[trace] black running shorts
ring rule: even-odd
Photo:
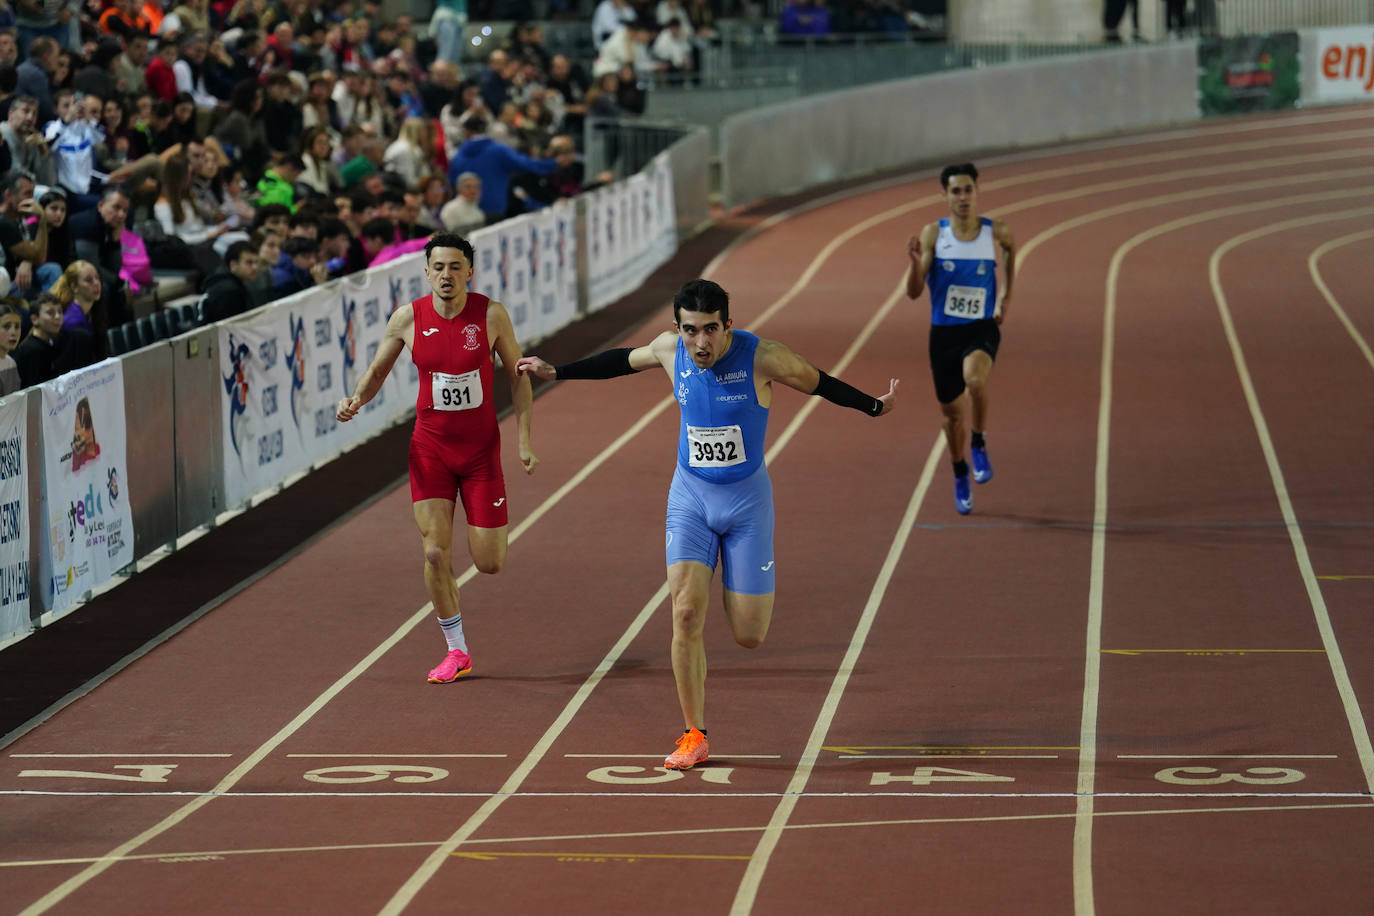
[[[1000,341],[1000,329],[994,318],[953,325],[931,325],[929,340],[929,356],[937,399],[942,404],[950,403],[959,397],[965,389],[963,373],[963,360],[972,352],[982,350],[995,360]]]

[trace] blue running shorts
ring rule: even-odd
[[[724,588],[738,594],[762,595],[774,593],[775,569],[773,551],[774,515],[771,481],[764,466],[744,480],[724,484],[705,482],[677,465],[668,497],[666,521],[666,562],[696,561],[715,570],[718,555],[722,559]]]

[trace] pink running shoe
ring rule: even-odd
[[[471,660],[469,655],[459,650],[451,650],[439,665],[428,673],[428,682],[435,684],[445,684],[450,683],[467,674],[471,671]]]
[[[686,770],[709,760],[708,742],[705,735],[694,727],[676,740],[677,750],[666,758],[663,765],[666,769]]]

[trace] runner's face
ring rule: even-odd
[[[947,186],[946,192],[951,214],[964,219],[977,213],[977,186],[971,177],[967,175],[957,175],[951,177]]]
[[[696,366],[709,369],[729,348],[731,320],[722,321],[719,312],[698,312],[682,309],[676,324],[679,336]]]
[[[426,276],[431,285],[435,297],[450,302],[464,292],[473,272],[472,267],[463,251],[457,248],[437,247],[431,251],[426,269]]]

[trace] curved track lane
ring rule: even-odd
[[[1087,913],[1346,912],[1374,889],[1360,853],[1374,838],[1369,811],[1374,768],[1361,700],[1374,692],[1374,631],[1363,612],[1374,599],[1374,502],[1363,457],[1373,445],[1374,110],[1342,109],[1229,121],[980,161],[984,208],[1012,223],[1023,257],[997,369],[989,440],[998,472],[967,519],[955,514],[923,350],[928,304],[901,297],[905,238],[944,210],[930,170],[849,189],[759,223],[706,271],[731,291],[736,320],[870,391],[902,377],[900,412],[877,422],[780,391],[772,412],[769,459],[777,503],[778,605],[768,643],[753,653],[733,646],[719,620],[707,626],[712,764],[682,775],[656,769],[677,728],[660,545],[677,419],[661,375],[551,387],[536,402],[537,475],[509,478],[513,537],[506,572],[491,578],[458,571],[475,674],[447,688],[422,683],[436,648],[404,486],[393,491],[5,750],[0,793],[6,911],[144,913],[152,899],[203,912],[449,912],[458,907],[514,912],[641,912],[682,903],[704,912],[913,911]],[[672,319],[666,309],[625,340],[640,343]]]

